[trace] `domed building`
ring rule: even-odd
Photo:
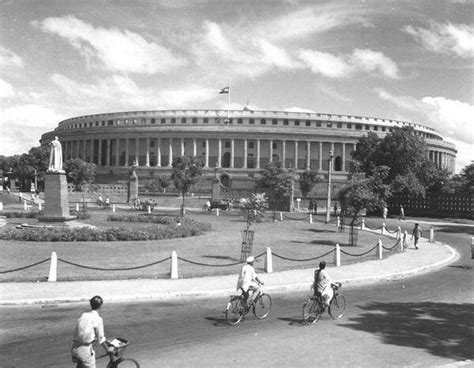
[[[136,164],[138,175],[144,177],[170,173],[173,159],[183,155],[202,157],[205,164],[204,171],[210,178],[218,174],[222,184],[230,189],[248,188],[253,179],[268,162],[278,160],[284,163],[286,168],[293,168],[299,171],[308,169],[315,170],[323,175],[328,171],[330,152],[333,156],[333,181],[338,182],[347,180],[351,154],[360,138],[371,131],[382,137],[397,127],[412,126],[417,134],[426,140],[429,157],[438,167],[454,171],[456,152],[454,145],[444,140],[440,133],[431,128],[413,123],[370,117],[317,113],[274,111],[253,111],[246,108],[242,110],[169,110],[120,112],[74,117],[60,122],[55,130],[44,134],[41,138],[41,144],[46,145],[58,136],[62,144],[64,159],[79,158],[97,164],[100,177],[112,182],[128,174],[131,165]]]

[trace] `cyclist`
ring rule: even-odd
[[[242,268],[238,280],[237,287],[237,291],[241,289],[244,296],[244,302],[246,307],[249,296],[250,291],[252,291],[252,295],[251,300],[253,300],[256,292],[260,289],[260,285],[263,285],[263,282],[259,279],[253,266],[255,259],[253,256],[249,256],[246,260],[246,264]]]
[[[313,282],[314,295],[320,297],[323,305],[323,311],[329,306],[330,302],[334,295],[334,291],[331,285],[331,279],[328,273],[325,268],[326,268],[326,262],[322,261],[319,265],[319,269],[316,269],[314,275],[314,284]]]
[[[99,296],[94,296],[90,301],[91,311],[83,313],[77,322],[75,329],[71,353],[73,363],[77,363],[77,368],[96,368],[95,356],[95,352],[93,348],[94,343],[97,342],[103,346],[107,353],[114,353],[114,347],[108,345],[104,333],[103,320],[98,313],[103,304],[103,299]]]

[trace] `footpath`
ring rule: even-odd
[[[26,305],[68,303],[88,301],[93,295],[100,295],[108,302],[138,301],[151,300],[169,300],[179,298],[227,296],[236,293],[235,288],[237,280],[237,275],[228,275],[224,276],[206,277],[187,279],[146,279],[95,281],[54,282],[32,282],[0,283],[0,305]],[[460,255],[452,248],[439,242],[429,243],[427,239],[420,239],[418,251],[411,245],[402,252],[381,260],[371,260],[366,262],[327,268],[333,280],[342,282],[344,286],[360,285],[400,279],[437,270],[457,260]],[[308,269],[268,273],[260,272],[259,276],[265,283],[263,290],[270,292],[282,292],[304,290],[309,292],[313,277],[314,268]],[[260,268],[261,264],[257,262],[255,268]]]

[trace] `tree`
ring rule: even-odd
[[[375,168],[378,164],[378,153],[379,147],[381,143],[381,139],[378,135],[373,132],[369,132],[366,136],[361,137],[357,143],[356,150],[351,153],[352,157],[358,164],[355,171],[363,172],[371,176]]]
[[[461,172],[453,177],[451,183],[450,183],[454,190],[458,193],[466,194],[474,192],[474,163],[463,168]]]
[[[301,192],[302,195],[305,200],[307,196],[310,193],[316,183],[317,184],[321,179],[321,177],[314,171],[307,170],[299,175],[299,184]]]
[[[151,182],[146,185],[146,189],[154,192],[162,190],[164,193],[171,183],[171,179],[170,176],[160,176],[156,178]]]
[[[180,191],[182,197],[181,216],[184,216],[185,212],[185,196],[192,186],[197,183],[199,179],[202,175],[202,170],[203,164],[202,160],[195,157],[190,157],[182,156],[175,159],[172,164],[173,168],[173,171],[171,175],[171,179],[173,182],[176,189]]]
[[[267,204],[267,200],[264,193],[252,193],[249,197],[240,199],[240,208],[244,218],[246,222],[246,229],[247,234],[252,224],[259,222],[262,218],[266,208]]]
[[[275,217],[276,210],[278,206],[283,204],[288,201],[288,199],[291,194],[293,182],[293,174],[287,170],[283,169],[281,161],[277,161],[268,163],[262,172],[261,178],[257,179],[256,182],[255,188],[257,192],[265,192],[269,202],[273,207],[273,214]]]
[[[94,192],[97,188],[93,185],[97,171],[97,167],[95,164],[86,162],[79,158],[74,158],[76,159],[71,159],[65,162],[64,167],[67,177],[68,181],[74,185],[74,191],[82,192],[83,205],[83,209],[85,209],[85,192],[87,189]]]

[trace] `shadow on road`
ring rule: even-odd
[[[303,321],[301,317],[279,317],[278,320],[285,321],[291,326],[301,327],[306,326],[308,326],[308,324]]]
[[[226,317],[205,317],[205,319],[212,322],[214,326],[218,327],[222,327],[227,326],[225,327],[230,327],[225,318]]]
[[[434,355],[460,360],[474,359],[472,344],[474,321],[474,304],[456,304],[425,302],[420,303],[372,303],[361,307],[362,312],[359,316],[351,318],[349,323],[339,325],[346,327],[375,334],[383,339],[384,343],[418,348],[426,350]]]

